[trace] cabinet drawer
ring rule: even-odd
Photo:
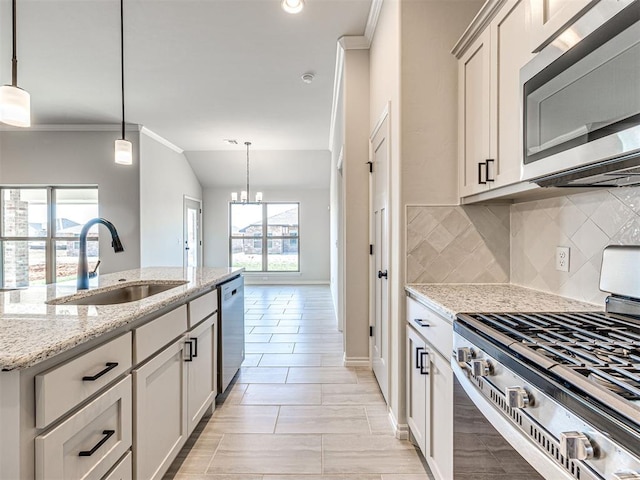
[[[131,333],[127,333],[71,360],[61,365],[36,376],[35,381],[36,415],[36,428],[44,428],[65,413],[98,391],[131,367]]]
[[[36,479],[101,479],[132,445],[132,434],[131,377],[129,375],[58,426],[35,439]]]
[[[187,329],[187,308],[185,304],[179,307],[135,330],[134,337],[134,364],[140,363],[184,333]]]
[[[407,296],[407,320],[414,328],[446,358],[450,358],[453,346],[453,325],[436,313],[413,299]]]
[[[127,454],[118,464],[103,480],[132,480],[132,453],[128,452]]]
[[[213,313],[217,311],[218,307],[218,296],[217,289],[215,289],[211,292],[203,295],[189,302],[189,327],[191,328]]]

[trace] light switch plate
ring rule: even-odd
[[[556,262],[556,270],[565,272],[569,272],[570,248],[568,247],[557,246],[556,249],[555,264]]]

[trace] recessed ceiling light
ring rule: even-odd
[[[301,77],[302,81],[306,84],[311,84],[315,76],[313,73],[307,72],[308,73],[304,73]]]
[[[223,139],[223,141],[225,144],[232,145],[237,145],[238,143],[238,141],[234,139]]]
[[[304,7],[304,0],[282,0],[281,5],[284,11],[288,13],[295,14],[301,12]]]

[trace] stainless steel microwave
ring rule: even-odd
[[[523,162],[522,179],[533,181],[542,186],[602,186],[607,187],[640,184],[640,0],[600,0],[585,15],[564,31],[548,45],[530,62],[521,69],[521,87],[523,102]]]

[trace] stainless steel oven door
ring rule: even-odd
[[[616,1],[602,0],[544,49],[530,62],[521,69],[521,83],[523,103],[523,180],[530,180],[606,160],[640,153],[640,26],[640,2],[627,0]]]
[[[455,374],[454,391],[454,478],[492,479],[497,478],[523,478],[534,480],[544,479],[563,480],[572,480],[576,478],[559,467],[524,435],[489,401],[477,389],[466,370],[462,369],[454,358],[451,363]]]

